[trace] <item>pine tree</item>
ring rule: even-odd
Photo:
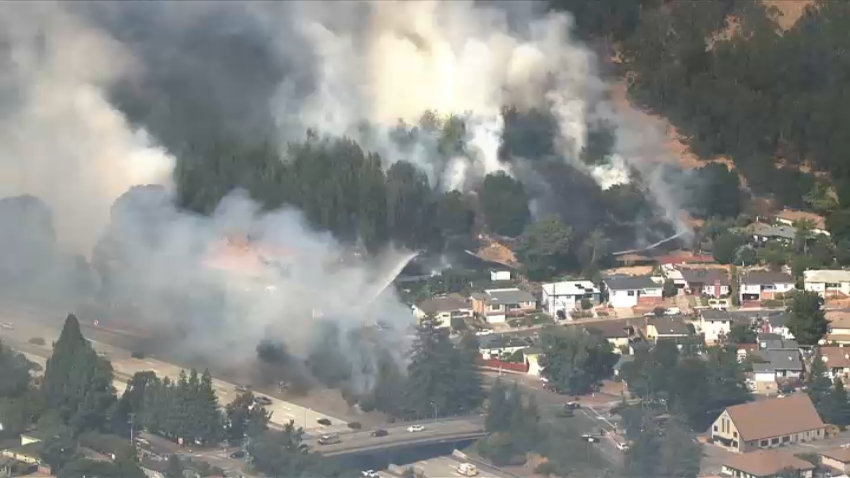
[[[91,346],[82,335],[78,321],[74,315],[69,315],[58,340],[54,346],[53,355],[48,360],[42,387],[43,395],[49,407],[58,410],[62,419],[77,432],[95,429],[103,429],[107,423],[109,411],[115,400],[115,391],[112,384],[113,380],[111,364],[98,356]]]
[[[180,459],[177,455],[173,454],[168,457],[168,465],[165,474],[165,478],[183,478],[184,467]]]
[[[820,405],[828,393],[830,388],[830,382],[827,373],[826,365],[824,363],[819,348],[813,356],[806,381],[807,388],[806,389],[814,405],[820,410]]]
[[[507,389],[501,379],[498,379],[495,384],[491,387],[487,407],[487,412],[485,418],[485,429],[490,433],[506,431],[509,429],[511,416],[509,404],[506,397]]]
[[[833,380],[833,385],[825,397],[821,400],[819,410],[824,420],[828,423],[841,426],[845,426],[850,424],[850,402],[848,402],[848,395],[842,380],[837,377]]]
[[[195,414],[198,418],[198,430],[196,436],[201,442],[206,444],[218,442],[222,436],[223,421],[216,394],[212,384],[212,377],[207,369],[202,375],[195,400],[197,407]]]

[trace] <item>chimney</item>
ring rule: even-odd
[[[721,286],[720,281],[718,278],[715,282],[714,287],[714,296],[718,298],[721,297]]]

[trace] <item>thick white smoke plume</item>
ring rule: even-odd
[[[122,114],[111,105],[106,97],[108,88],[123,76],[132,72],[133,62],[118,44],[77,16],[69,14],[61,4],[33,2],[6,4],[0,7],[0,36],[3,40],[2,62],[3,70],[0,104],[0,196],[31,194],[41,198],[52,208],[60,242],[86,255],[109,220],[109,207],[116,198],[134,184],[169,182],[174,159],[154,145],[144,130],[131,128]]]

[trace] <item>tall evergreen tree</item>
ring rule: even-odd
[[[104,428],[107,422],[109,410],[115,399],[111,364],[98,356],[86,339],[82,335],[78,321],[74,315],[69,315],[58,340],[54,346],[53,355],[48,359],[42,389],[47,405],[59,411],[61,418],[77,432]]]

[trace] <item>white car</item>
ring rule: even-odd
[[[373,470],[366,470],[361,472],[361,476],[365,477],[366,478],[377,478],[380,476]]]
[[[599,442],[599,438],[591,435],[589,434],[582,434],[582,439],[590,443],[595,443]]]
[[[425,430],[425,427],[422,425],[411,425],[413,426],[409,426],[407,429],[408,432],[419,432]]]
[[[484,329],[477,332],[476,331],[476,336],[486,336],[490,335],[494,333],[494,331],[490,329]]]
[[[0,327],[2,327],[4,329],[12,330],[14,329],[14,325],[11,323],[7,322],[0,325]]]
[[[616,446],[621,451],[626,451],[630,448],[628,444],[626,443],[620,443],[618,442]]]

